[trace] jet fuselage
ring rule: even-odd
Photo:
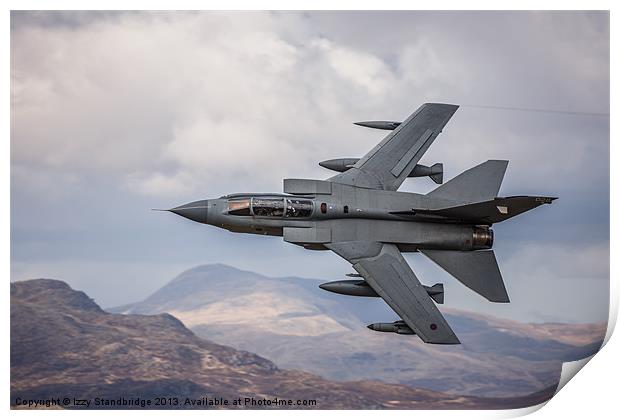
[[[322,250],[327,249],[321,244],[330,242],[369,241],[396,243],[401,251],[415,251],[419,249],[472,250],[492,248],[494,232],[487,226],[479,226],[442,219],[428,214],[409,214],[405,216],[394,212],[429,208],[430,201],[426,196],[412,193],[372,191],[371,195],[362,189],[354,188],[354,194],[348,194],[350,199],[342,201],[338,194],[317,194],[313,196],[281,194],[232,194],[216,199],[202,200],[179,206],[171,211],[194,221],[219,227],[233,232],[277,236],[283,236],[285,241],[297,244],[309,249]]]

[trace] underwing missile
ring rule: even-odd
[[[332,159],[319,162],[319,165],[324,168],[338,172],[343,172],[349,169],[359,161],[359,158],[340,158],[336,159]]]
[[[375,297],[380,297],[365,280],[341,280],[325,283],[318,286],[322,289],[334,293],[352,296]],[[444,293],[443,284],[439,283],[432,286],[423,286],[430,297],[439,304],[443,304],[444,300]]]
[[[353,124],[360,126],[377,129],[386,130],[393,130],[399,126],[402,122],[384,121],[366,121],[362,122],[356,122]]]
[[[417,164],[412,171],[407,177],[422,177],[427,176],[431,178],[436,184],[443,184],[443,163],[437,163],[429,167],[421,164]]]
[[[339,281],[330,282],[319,285],[320,288],[327,291],[339,294],[354,296],[379,297],[379,295],[363,280],[343,280]]]
[[[429,176],[436,184],[442,184],[443,180],[443,163],[437,163],[429,167],[418,163],[407,177],[422,177]],[[319,162],[319,165],[327,169],[339,172],[344,172],[353,167],[359,160],[359,158],[339,158],[335,159],[332,159]]]
[[[404,321],[400,320],[392,323],[374,323],[367,326],[370,330],[381,332],[388,332],[407,335],[414,335],[415,333]]]

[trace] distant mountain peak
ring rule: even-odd
[[[212,264],[202,264],[186,270],[181,273],[171,280],[168,284],[174,284],[186,280],[189,276],[196,275],[245,275],[250,274],[255,276],[259,276],[261,275],[254,272],[240,269],[229,265],[218,263],[214,263]]]

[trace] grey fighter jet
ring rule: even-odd
[[[404,258],[402,252],[420,252],[433,261],[470,289],[492,302],[510,302],[492,247],[494,235],[490,226],[552,201],[555,197],[523,196],[497,197],[509,161],[489,160],[464,172],[427,194],[397,192],[400,186],[407,177],[429,176],[436,183],[443,184],[443,165],[422,166],[418,162],[456,111],[458,105],[426,103],[403,122],[375,121],[355,123],[362,126],[391,131],[384,139],[361,159],[346,158],[324,161],[319,165],[340,173],[326,180],[302,179],[284,179],[283,193],[244,193],[227,195],[216,199],[196,201],[168,210],[196,222],[216,226],[233,232],[280,236],[286,241],[311,250],[331,250],[351,263],[356,273],[347,275],[352,279],[326,283],[319,286],[324,290],[347,295],[381,297],[401,319],[394,322],[370,324],[370,330],[401,334],[418,335],[425,343],[444,344],[460,344],[459,340],[434,303],[443,303],[443,285],[423,286]]]

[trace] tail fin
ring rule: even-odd
[[[496,302],[508,303],[509,299],[493,250],[483,251],[454,251],[432,250],[419,250],[422,253],[441,267],[470,289],[488,299],[489,301]]]
[[[430,178],[437,184],[442,184],[443,182],[443,164],[441,163],[435,163],[437,164],[432,165],[430,169],[431,169],[431,173]]]
[[[465,171],[446,183],[440,186],[428,194],[429,197],[445,199],[461,204],[466,204],[495,199],[498,193],[509,161],[499,160],[489,160],[481,164]]]
[[[443,304],[444,302],[444,288],[442,283],[437,283],[432,286],[424,286],[425,289],[429,295],[435,302],[439,304]]]

